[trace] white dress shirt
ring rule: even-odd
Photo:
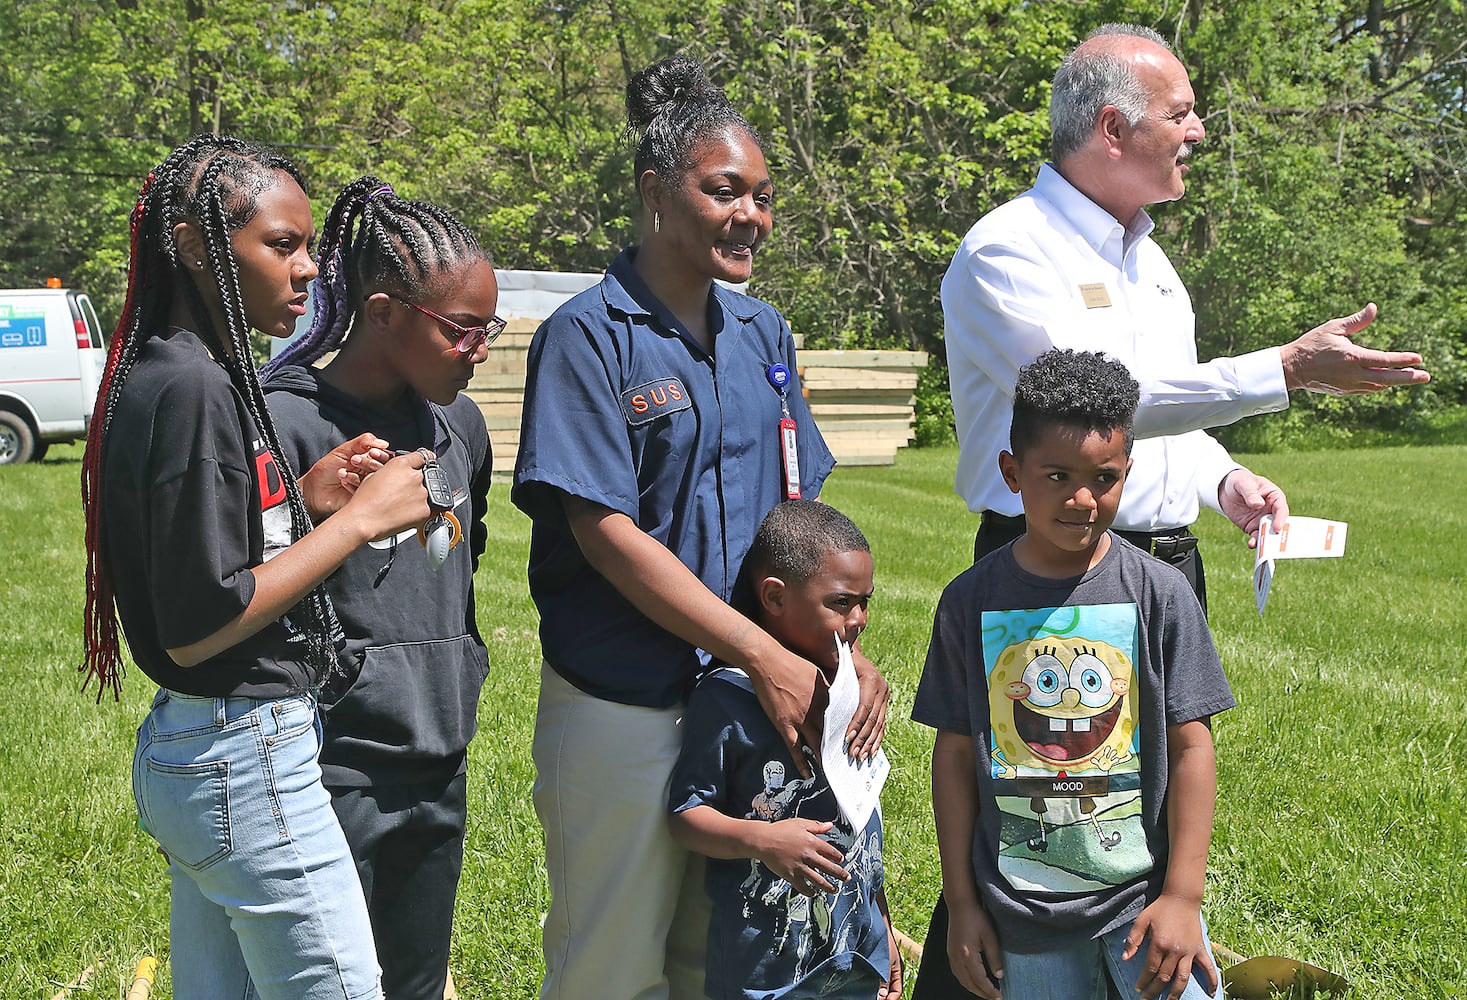
[[[1154,222],[1141,210],[1126,228],[1045,163],[1033,188],[981,218],[962,241],[941,285],[952,400],[961,452],[954,486],[972,510],[1021,515],[1020,498],[1008,490],[998,470],[997,455],[1008,448],[1013,391],[1019,368],[1052,347],[1099,351],[1125,364],[1140,384],[1133,469],[1126,482],[1115,528],[1147,532],[1191,525],[1203,504],[1218,510],[1217,488],[1237,464],[1204,429],[1288,406],[1279,348],[1198,364],[1190,298],[1166,255],[1149,236]]]

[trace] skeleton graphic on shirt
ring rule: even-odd
[[[855,931],[848,926],[851,907],[845,908],[846,917],[839,928],[833,925],[832,902],[836,893],[805,896],[757,860],[750,860],[750,872],[740,886],[745,920],[751,918],[757,909],[767,911],[775,929],[773,951],[782,952],[793,935],[797,952],[797,976],[804,976],[815,963],[812,958],[832,954],[831,942],[850,938]],[[763,768],[764,788],[752,798],[746,818],[772,822],[798,817],[811,804],[832,793],[828,787],[816,789],[813,755],[806,751],[812,762],[812,777],[785,782],[786,766],[779,760],[768,761]],[[874,879],[880,853],[879,835],[868,836],[864,830],[858,837],[844,816],[837,815],[833,828],[825,837],[843,853],[843,865],[850,873],[858,894]],[[846,942],[833,950],[850,950],[851,942]]]

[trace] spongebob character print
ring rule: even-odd
[[[1016,611],[987,611],[982,614],[982,638],[988,671],[991,730],[988,736],[995,797],[1002,816],[998,870],[1016,890],[1084,894],[1127,883],[1148,871],[1153,863],[1141,821],[1141,762],[1137,697],[1140,691],[1135,666],[1139,616],[1133,603]]]

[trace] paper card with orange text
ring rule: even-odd
[[[1292,515],[1281,529],[1276,529],[1271,515],[1266,515],[1260,523],[1254,573],[1254,585],[1258,614],[1262,614],[1267,601],[1275,570],[1274,561],[1283,559],[1341,557],[1344,553],[1348,527],[1346,522]]]

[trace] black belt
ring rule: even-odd
[[[1162,529],[1150,532],[1115,529],[1117,534],[1132,544],[1158,558],[1168,560],[1185,553],[1193,551],[1198,547],[1198,539],[1187,527]],[[982,515],[983,521],[996,527],[1010,530],[1017,534],[1022,534],[1025,526],[1023,516],[1008,516],[987,509]]]
[[[1186,527],[1173,529],[1163,529],[1153,532],[1140,532],[1117,530],[1116,533],[1137,547],[1162,560],[1170,560],[1179,555],[1194,551],[1198,546],[1198,539]]]

